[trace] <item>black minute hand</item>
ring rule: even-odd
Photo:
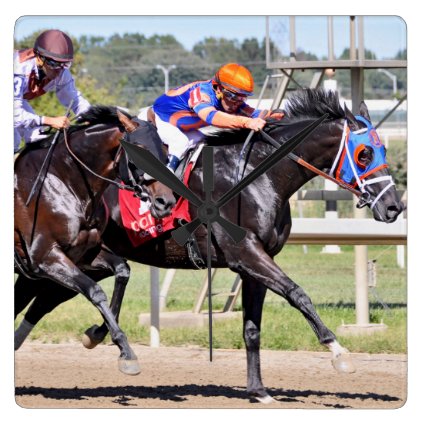
[[[218,209],[227,203],[238,194],[246,187],[267,171],[290,152],[311,134],[329,115],[325,114],[319,119],[312,123],[281,146],[272,154],[268,157],[250,173],[246,176],[236,185],[222,196],[215,204]]]
[[[181,181],[159,160],[151,153],[145,149],[139,147],[122,140],[122,145],[136,166],[144,171],[154,178],[167,186],[179,195],[186,199],[197,207],[200,207],[204,202]]]
[[[226,232],[235,242],[239,242],[244,238],[246,233],[244,229],[230,222],[219,215],[219,209],[242,191],[246,187],[285,156],[289,154],[293,149],[306,139],[329,115],[326,114],[309,125],[299,133],[287,141],[272,154],[268,157],[248,175],[235,186],[227,192],[213,205],[216,210],[216,215],[213,219],[209,219],[207,224],[214,221],[218,223],[224,228]],[[185,244],[191,234],[205,221],[198,216],[189,223],[177,229],[172,232],[172,237],[181,245]]]

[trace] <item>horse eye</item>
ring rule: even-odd
[[[365,147],[365,148],[360,151],[357,158],[357,162],[359,166],[366,168],[372,161],[374,157],[374,152],[372,147],[368,146]]]

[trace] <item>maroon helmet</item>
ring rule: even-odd
[[[52,59],[58,62],[69,62],[73,60],[73,43],[68,35],[59,30],[47,30],[40,34],[37,38],[34,45],[34,51],[41,56]]]

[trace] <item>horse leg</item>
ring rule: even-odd
[[[261,379],[260,358],[260,340],[261,324],[263,305],[267,289],[263,284],[257,283],[244,274],[242,277],[242,295],[243,317],[243,336],[246,348],[247,356],[247,393],[252,397],[265,404],[273,402],[273,400],[266,391]]]
[[[39,284],[33,281],[32,283],[29,279],[22,275],[19,275],[15,283],[14,288],[14,320],[18,316],[33,299],[36,296]],[[34,324],[29,323],[24,317],[19,326],[15,331],[14,342],[14,347],[16,351],[22,344],[34,327]]]
[[[122,303],[125,291],[130,275],[130,267],[124,259],[105,250],[102,250],[92,263],[92,266],[97,269],[100,268],[115,275],[115,282],[112,297],[110,304],[111,311],[118,323]],[[95,325],[92,326],[85,331],[82,341],[84,347],[91,349],[95,347],[104,340],[108,332],[107,326],[104,322],[101,326]],[[92,278],[98,281],[98,275],[94,270]],[[100,280],[101,279],[107,277],[101,272]]]
[[[340,372],[350,373],[355,371],[354,366],[348,354],[348,351],[339,344],[333,332],[327,328],[318,315],[308,295],[276,265],[272,258],[265,252],[260,242],[255,238],[248,237],[248,245],[234,255],[226,257],[232,270],[239,273],[243,279],[243,274],[247,275],[258,283],[262,283],[266,287],[287,300],[289,304],[299,310],[303,315],[315,333],[320,343],[326,346],[332,353],[332,362],[335,369]],[[230,252],[226,252],[228,256]]]
[[[34,298],[39,290],[41,285],[38,280],[32,280],[22,275],[19,275],[14,286],[14,320],[19,315]],[[35,324],[28,321],[25,316],[16,330],[14,339],[15,345],[15,351],[19,348],[35,326]]]
[[[14,288],[14,318],[16,319],[17,315],[19,315],[34,298],[37,294],[40,288],[41,284],[36,280],[32,280],[22,275],[19,275],[15,283]]]
[[[37,323],[47,314],[53,310],[62,303],[69,300],[78,294],[75,292],[56,283],[49,279],[41,279],[39,280],[27,280],[26,285],[36,284],[38,291],[33,301],[27,311],[20,325],[15,332],[14,341],[15,350],[18,350]],[[15,298],[19,300],[19,296],[15,290]]]
[[[107,298],[101,287],[92,279],[85,274],[58,248],[54,248],[43,261],[40,267],[49,277],[68,288],[78,293],[82,293],[99,311],[104,319],[110,332],[112,341],[120,348],[119,368],[124,374],[135,375],[140,372],[139,365],[135,354],[129,345],[126,336],[118,325],[107,303]]]

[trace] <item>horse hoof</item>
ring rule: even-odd
[[[337,372],[342,373],[352,373],[356,372],[356,369],[350,357],[346,354],[341,354],[337,356],[338,357],[332,359],[332,363]]]
[[[258,396],[254,397],[254,399],[255,399],[259,402],[266,405],[271,404],[277,402],[269,395],[267,395],[262,397]]]
[[[82,338],[82,343],[84,347],[88,349],[92,349],[94,348],[103,341],[104,337],[100,336],[98,336],[97,331],[100,328],[96,325],[93,325],[93,326],[86,330]]]
[[[119,370],[123,373],[127,375],[138,375],[141,371],[139,363],[137,359],[131,360],[119,359],[118,364]]]

